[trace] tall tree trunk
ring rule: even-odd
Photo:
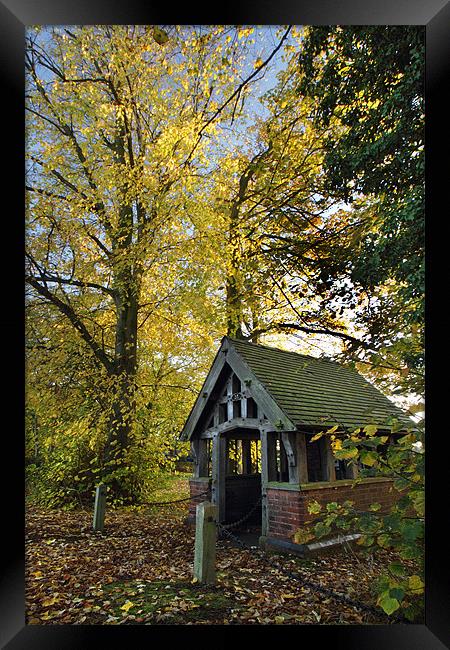
[[[229,237],[228,243],[230,256],[226,282],[226,300],[227,322],[227,335],[237,339],[243,339],[242,324],[242,284],[240,280],[239,243],[239,234],[238,230],[239,220],[239,204],[237,200],[233,205],[230,214]]]
[[[137,357],[137,332],[138,298],[135,283],[131,276],[125,288],[124,285],[116,297],[117,312],[114,368],[111,377],[113,383],[108,431],[107,446],[105,455],[107,463],[112,463],[109,468],[112,472],[123,467],[130,444],[130,438],[136,410],[135,395],[138,364]],[[127,482],[119,477],[112,479],[111,486],[114,496],[130,501],[134,498]]]
[[[129,502],[133,500],[134,495],[129,481],[119,471],[125,467],[136,410],[135,395],[138,364],[137,353],[137,329],[141,271],[133,259],[133,239],[135,227],[132,203],[129,198],[130,188],[129,183],[125,182],[122,188],[123,194],[123,203],[119,211],[118,227],[113,242],[113,281],[116,309],[115,346],[112,378],[113,382],[111,408],[106,452],[105,456],[109,465],[108,471],[112,474],[111,487],[113,495]],[[127,139],[127,128],[122,118],[118,123],[118,131],[115,143],[115,152],[119,163],[125,166],[127,161],[125,151]],[[118,476],[113,474],[119,469]]]
[[[231,205],[228,242],[230,259],[226,282],[227,318],[227,335],[239,339],[245,339],[242,329],[244,301],[245,299],[242,278],[241,242],[240,221],[240,209],[247,197],[247,190],[250,182],[272,149],[272,144],[270,143],[268,149],[255,155],[249,162],[247,166],[240,176],[238,193]]]

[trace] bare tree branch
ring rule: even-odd
[[[45,286],[39,283],[37,279],[28,274],[25,279],[27,283],[31,285],[37,292],[51,303],[63,314],[67,317],[77,331],[79,332],[83,339],[91,349],[97,359],[103,366],[110,375],[114,370],[114,363],[106,354],[100,345],[94,339],[79,316],[71,306],[61,300],[56,296]]]
[[[203,135],[203,133],[206,129],[218,116],[231,101],[236,97],[238,98],[244,87],[269,63],[281,47],[288,36],[293,26],[289,26],[276,47],[265,61],[255,69],[253,73],[242,82],[230,96],[215,112],[207,122],[203,125],[198,134],[198,138],[188,157],[184,162],[184,166],[188,165]]]
[[[82,288],[86,287],[96,289],[108,294],[115,299],[115,291],[112,289],[96,283],[94,282],[86,282],[78,280],[63,278],[59,276],[46,273],[42,273],[40,276],[40,279],[46,282],[76,286]],[[37,281],[39,280],[38,278],[33,278]]]
[[[297,323],[285,323],[275,322],[265,327],[256,329],[247,336],[243,337],[246,339],[252,339],[262,334],[272,331],[300,331],[312,334],[322,334],[340,338],[343,340],[348,341],[361,347],[366,348],[370,347],[365,342],[350,335],[325,328],[318,328],[301,325]]]

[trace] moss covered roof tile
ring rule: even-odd
[[[356,371],[331,360],[313,357],[293,352],[229,338],[229,341],[257,378],[293,423],[297,425],[331,426],[338,423],[348,428],[375,424],[382,428],[389,429],[393,418],[410,427],[414,427],[414,422],[388,398]]]

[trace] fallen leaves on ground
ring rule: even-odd
[[[92,511],[62,512],[28,507],[26,523],[26,616],[29,624],[342,624],[389,623],[382,613],[378,616],[323,594],[284,574],[275,564],[281,564],[305,579],[347,595],[359,602],[375,605],[370,585],[392,558],[373,559],[369,562],[353,550],[340,548],[323,556],[303,560],[290,556],[261,557],[256,550],[242,549],[229,541],[219,540],[217,547],[217,584],[212,587],[193,582],[194,531],[185,523],[187,502],[162,508],[152,508],[145,511],[108,509],[103,533],[92,531]]]

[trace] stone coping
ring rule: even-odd
[[[331,488],[338,488],[342,486],[354,486],[362,484],[378,483],[383,482],[391,482],[395,479],[388,477],[367,477],[369,478],[351,479],[346,479],[334,481],[328,481],[314,482],[299,484],[294,484],[278,482],[270,482],[267,484],[267,488],[274,489],[296,491],[304,491]]]
[[[300,484],[296,483],[278,482],[271,482],[267,483],[267,488],[272,489],[296,491],[304,491],[331,488],[338,488],[341,486],[352,486],[361,484],[365,484],[385,482],[392,482],[394,479],[390,477],[366,477],[368,478],[350,479],[345,479],[334,481],[327,481],[304,483]],[[212,477],[190,477],[188,481],[199,482],[210,482]],[[256,478],[261,475],[232,475],[226,477],[228,478]]]
[[[362,535],[358,534],[349,534],[345,535],[341,535],[318,542],[309,544],[298,544],[294,542],[277,538],[268,537],[264,536],[260,536],[259,541],[259,546],[263,549],[298,555],[303,557],[328,548],[343,544],[345,542],[352,542],[357,540]]]

